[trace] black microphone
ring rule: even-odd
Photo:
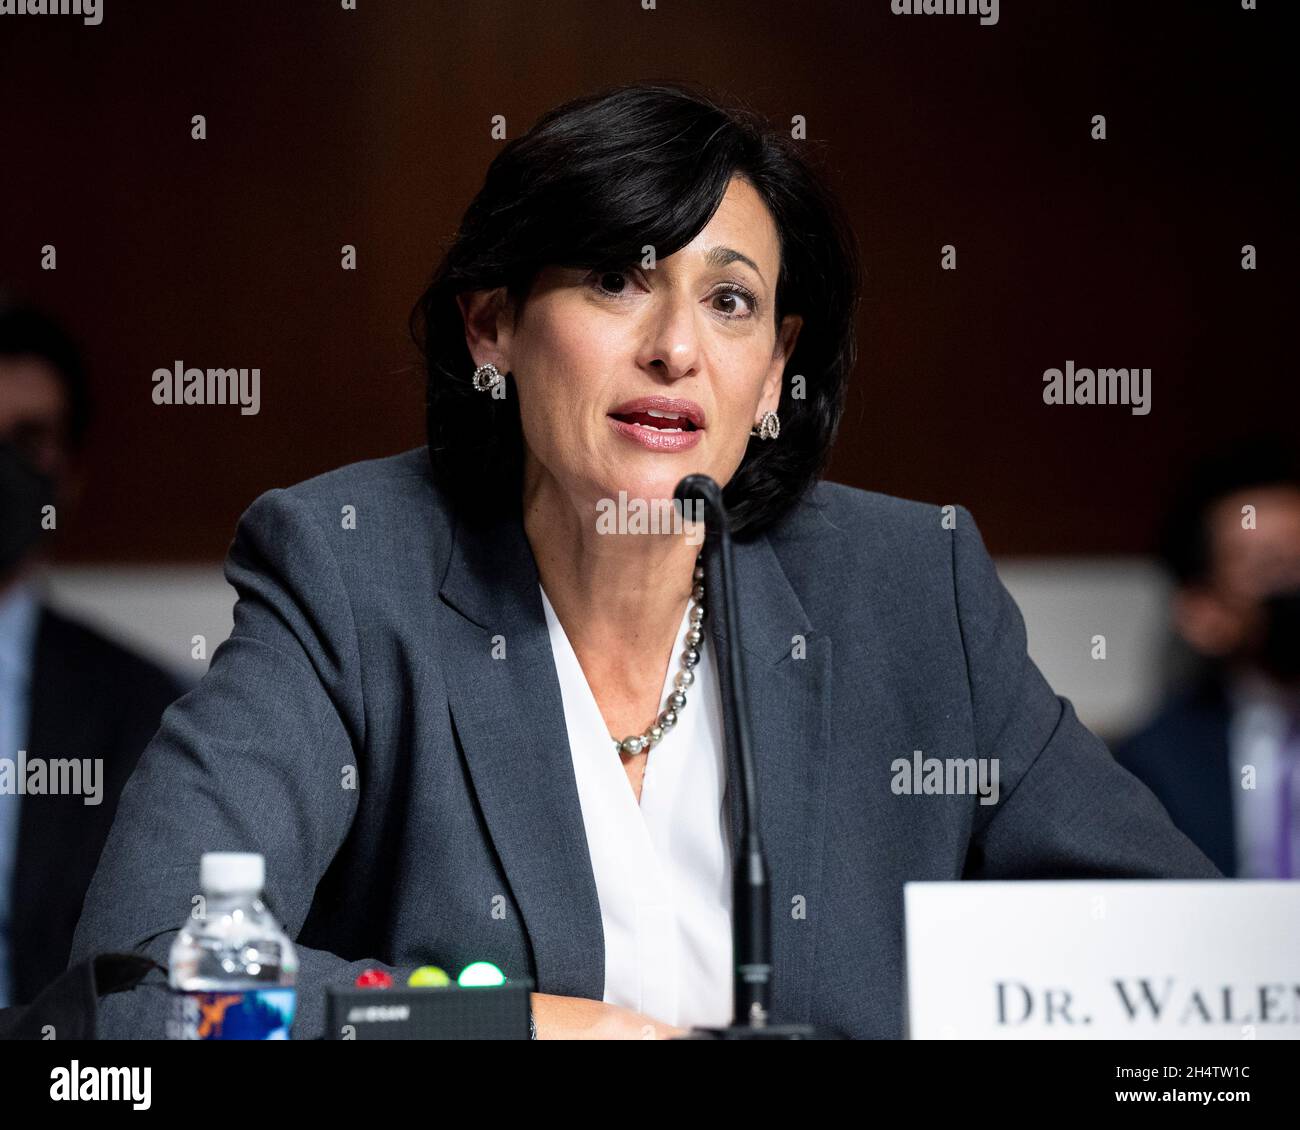
[[[712,596],[713,615],[719,615],[727,653],[727,676],[722,689],[735,725],[737,763],[741,774],[741,857],[733,862],[733,910],[734,1006],[732,1026],[725,1028],[695,1028],[690,1035],[695,1038],[740,1039],[765,1038],[819,1038],[812,1028],[800,1025],[772,1025],[769,1021],[772,971],[769,873],[759,828],[757,787],[749,733],[749,707],[740,642],[729,519],[718,484],[708,475],[690,474],[679,482],[673,498],[684,507],[687,502],[703,502],[706,509],[705,549],[718,555],[721,592]]]

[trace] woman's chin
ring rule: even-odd
[[[603,492],[602,497],[618,502],[622,497],[629,505],[634,501],[641,503],[671,503],[678,480],[669,481],[660,479],[646,481],[629,478],[612,484]]]

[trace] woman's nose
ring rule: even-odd
[[[643,367],[656,370],[673,380],[696,373],[699,361],[699,330],[694,302],[684,297],[664,295],[651,314],[642,359]]]

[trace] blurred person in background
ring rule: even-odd
[[[61,525],[78,486],[76,463],[91,416],[87,380],[78,352],[64,330],[39,311],[0,303],[0,773],[0,1006],[27,1003],[66,967],[84,896],[110,827],[122,786],[181,686],[164,671],[91,630],[53,611],[46,603],[40,565],[53,531],[42,527],[47,506],[53,506]],[[97,797],[22,792],[20,750],[28,763],[61,759],[102,759]]]
[[[1293,442],[1263,437],[1207,457],[1189,475],[1170,510],[1162,540],[1162,557],[1176,584],[1171,609],[1172,627],[1200,661],[1196,677],[1142,730],[1117,747],[1116,757],[1157,795],[1176,823],[1226,875],[1244,878],[1294,878],[1300,875],[1300,472]]]

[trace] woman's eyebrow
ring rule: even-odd
[[[711,248],[706,254],[705,259],[709,265],[717,267],[724,267],[735,261],[741,261],[750,267],[762,281],[767,282],[756,264],[751,258],[732,248],[719,245]]]

